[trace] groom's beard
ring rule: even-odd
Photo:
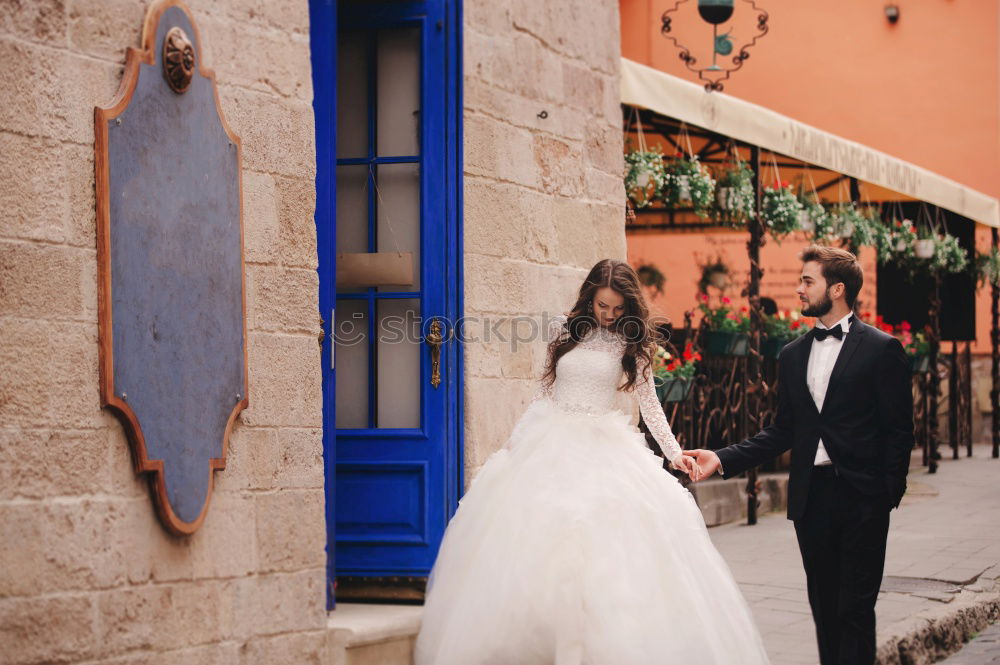
[[[822,317],[831,311],[832,307],[832,301],[827,293],[824,293],[822,300],[814,304],[808,304],[808,306],[801,311],[804,316],[815,317]]]

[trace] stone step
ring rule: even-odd
[[[338,603],[336,608],[328,614],[328,629],[331,633],[333,658],[331,665],[412,665],[413,649],[416,636],[419,630],[423,607],[418,605],[371,604],[363,603]]]
[[[712,527],[744,519],[747,514],[746,478],[734,478],[726,480],[716,477],[708,480],[688,485],[700,508],[707,526]],[[760,503],[758,514],[762,515],[769,512],[786,510],[788,473],[767,473],[758,475],[759,484],[758,497]]]

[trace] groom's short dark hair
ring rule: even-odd
[[[845,284],[845,299],[849,307],[853,308],[863,284],[863,273],[857,257],[852,253],[843,249],[817,245],[811,245],[802,251],[799,258],[803,262],[815,261],[821,265],[821,270],[828,287],[839,282]]]

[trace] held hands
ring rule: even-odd
[[[694,481],[700,480],[703,472],[693,458],[682,454],[678,456],[672,461],[670,466],[675,470],[679,470],[685,473]]]
[[[721,463],[717,455],[714,451],[701,449],[683,451],[686,460],[690,460],[694,469],[694,472],[688,472],[691,479],[695,482],[709,478],[720,468]]]

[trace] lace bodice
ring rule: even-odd
[[[574,348],[560,358],[556,367],[556,377],[552,386],[540,385],[531,401],[548,398],[565,411],[598,415],[612,410],[618,387],[625,380],[621,362],[627,343],[619,334],[602,327],[595,327]],[[681,450],[670,428],[656,394],[651,372],[648,363],[639,366],[635,389],[642,417],[666,458],[672,461],[681,454]],[[547,341],[552,341],[556,336],[569,334],[564,325],[567,319],[566,315],[560,315],[549,321]]]

